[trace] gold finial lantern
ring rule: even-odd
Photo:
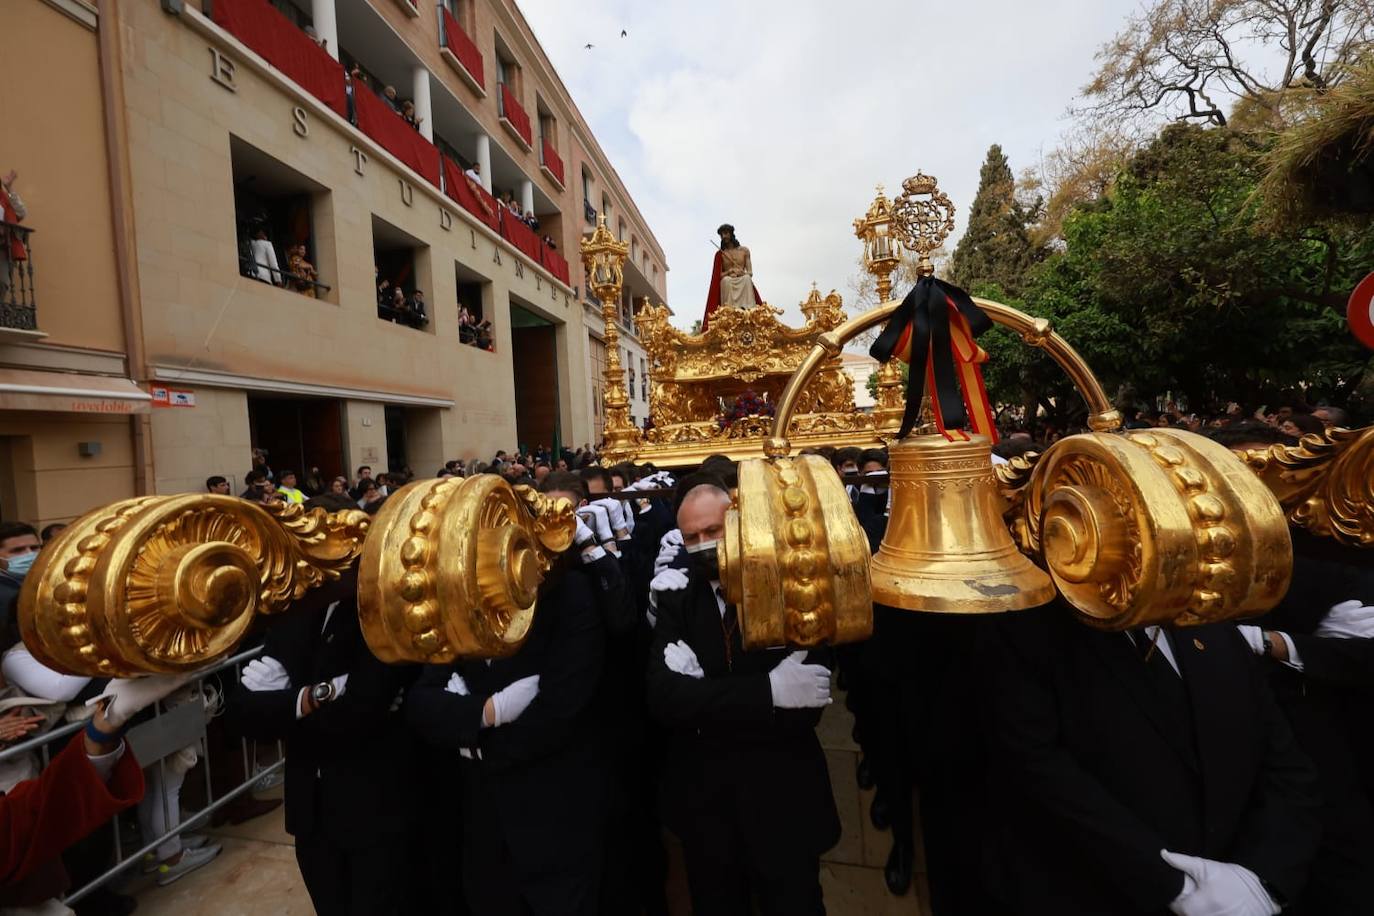
[[[629,245],[616,239],[606,226],[605,214],[598,214],[596,229],[590,237],[582,240],[580,245],[587,285],[601,302],[606,353],[603,394],[605,413],[601,454],[607,465],[631,458],[638,450],[642,433],[630,420],[629,403],[621,361],[617,317],[618,305],[623,288],[623,266],[629,251]]]
[[[903,251],[901,239],[895,234],[892,202],[886,197],[883,186],[878,184],[875,197],[865,216],[854,221],[855,234],[863,243],[863,260],[865,268],[874,276],[879,304],[886,301],[891,297],[892,275],[899,265]],[[875,425],[881,430],[895,432],[900,428],[903,412],[903,383],[900,369],[896,361],[889,360],[878,366],[874,412]]]

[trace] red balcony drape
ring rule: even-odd
[[[213,20],[232,34],[304,89],[345,118],[348,114],[343,67],[266,0],[215,0],[213,7]]]
[[[514,127],[527,144],[533,145],[531,124],[528,115],[517,101],[506,84],[502,83],[500,87],[502,100],[502,114]]]
[[[500,231],[500,209],[495,199],[482,188],[473,184],[453,160],[444,157],[442,161],[446,194],[466,210],[495,231]]]
[[[531,259],[534,263],[543,265],[542,254],[542,243],[536,233],[526,224],[508,210],[502,208],[500,213],[501,221],[501,234],[519,250]]]
[[[570,285],[570,275],[568,262],[559,252],[549,247],[541,241],[543,264],[550,273],[566,285]]]
[[[564,175],[563,164],[560,157],[548,140],[544,139],[542,143],[543,164],[556,178],[560,185],[564,185]]]
[[[450,50],[480,87],[485,88],[482,56],[476,45],[446,7],[440,7],[444,25],[444,46]]]
[[[363,85],[354,85],[354,106],[358,127],[435,186],[439,187],[440,155],[437,148],[393,111],[380,97]]]

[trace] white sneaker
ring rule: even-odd
[[[209,837],[200,834],[182,833],[181,838],[182,850],[194,850],[205,846],[209,841]],[[159,871],[162,866],[162,862],[156,858],[156,854],[151,852],[144,855],[142,861],[142,874],[151,874]]]
[[[162,864],[158,870],[157,885],[166,886],[178,880],[182,877],[212,861],[219,853],[222,847],[218,844],[209,844],[196,849],[184,848],[179,862]]]

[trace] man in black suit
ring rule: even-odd
[[[604,750],[605,730],[617,724],[600,721],[597,704],[606,640],[598,576],[584,573],[580,548],[561,556],[539,590],[537,612],[524,645],[510,658],[427,666],[405,700],[407,720],[428,743],[450,750],[462,785],[462,851],[463,889],[472,912],[486,916],[597,914],[603,856],[608,776]]]
[[[350,570],[340,581],[316,590],[275,621],[267,636],[262,656],[244,667],[241,690],[231,698],[226,711],[232,728],[251,738],[285,741],[285,810],[287,831],[295,837],[298,864],[316,911],[324,916],[370,916],[402,912],[397,896],[403,883],[404,842],[413,808],[412,781],[406,776],[412,743],[397,706],[398,696],[415,672],[413,666],[389,666],[379,661],[367,647],[358,625],[356,570]]]
[[[1363,916],[1374,906],[1374,823],[1369,793],[1374,776],[1368,722],[1374,671],[1374,573],[1361,551],[1299,531],[1294,532],[1294,577],[1286,598],[1257,624],[1238,627],[1265,671],[1279,704],[1291,722],[1297,742],[1312,759],[1320,775],[1323,800],[1323,838],[1306,891],[1298,902],[1303,912],[1331,916]]]
[[[1007,914],[1222,914],[1272,916],[1301,893],[1320,838],[1315,771],[1298,747],[1248,649],[1232,625],[1212,625],[1181,629],[1149,627],[1129,633],[1100,632],[1076,620],[1059,604],[998,618],[982,634],[980,670],[987,682],[990,783],[993,792],[987,863],[990,890]]]
[[[648,665],[649,707],[670,731],[662,789],[664,821],[683,843],[694,913],[722,916],[751,913],[750,894],[756,895],[765,914],[796,916],[824,913],[819,877],[819,855],[838,840],[839,824],[823,754],[814,729],[830,696],[828,667],[806,660],[807,653],[782,650],[744,651],[735,606],[726,604],[720,586],[716,553],[730,499],[724,488],[708,477],[682,480],[677,520],[692,567],[656,593],[657,617]]]

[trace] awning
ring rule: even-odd
[[[0,410],[51,411],[102,414],[127,414],[149,412],[151,403],[151,395],[126,378],[32,370],[0,369]]]

